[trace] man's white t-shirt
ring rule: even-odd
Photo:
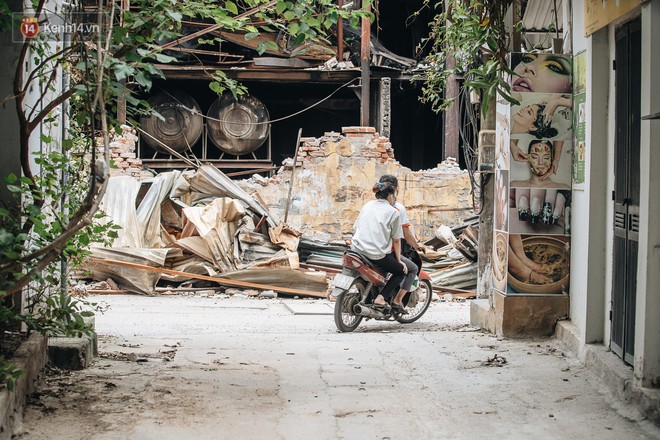
[[[392,239],[403,238],[400,212],[385,199],[378,199],[369,202],[363,207],[355,223],[354,228],[355,232],[352,240],[353,246],[356,250],[372,260],[378,260],[384,258],[387,254],[392,252]]]
[[[394,207],[398,210],[400,215],[401,225],[402,227],[406,227],[410,225],[410,223],[407,217],[406,209],[405,208],[401,203],[397,202],[395,202]]]

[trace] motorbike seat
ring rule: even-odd
[[[352,250],[348,250],[344,253],[351,255],[360,259],[365,265],[378,272],[382,274],[382,273],[381,269],[375,266],[368,258],[361,254],[357,251]]]

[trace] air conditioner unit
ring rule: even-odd
[[[496,134],[495,130],[480,130],[478,137],[478,171],[481,173],[494,173],[496,166],[495,167],[496,159],[495,151],[496,139]]]

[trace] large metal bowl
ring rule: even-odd
[[[162,118],[155,116],[148,116],[142,117],[140,123],[143,130],[158,140],[146,135],[142,135],[142,140],[150,147],[164,153],[170,153],[158,141],[178,152],[186,151],[198,141],[203,131],[203,118],[200,107],[190,95],[179,91],[163,91],[151,97],[148,101],[150,105]]]
[[[269,114],[263,103],[253,96],[247,95],[239,96],[237,100],[230,94],[226,94],[214,102],[209,109],[208,114],[207,126],[209,135],[213,144],[223,151],[238,156],[248,154],[259,148],[267,140],[269,124]]]

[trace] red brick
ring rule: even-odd
[[[374,127],[369,127],[354,126],[350,127],[342,127],[342,132],[346,134],[354,133],[369,134],[374,134],[376,131]]]

